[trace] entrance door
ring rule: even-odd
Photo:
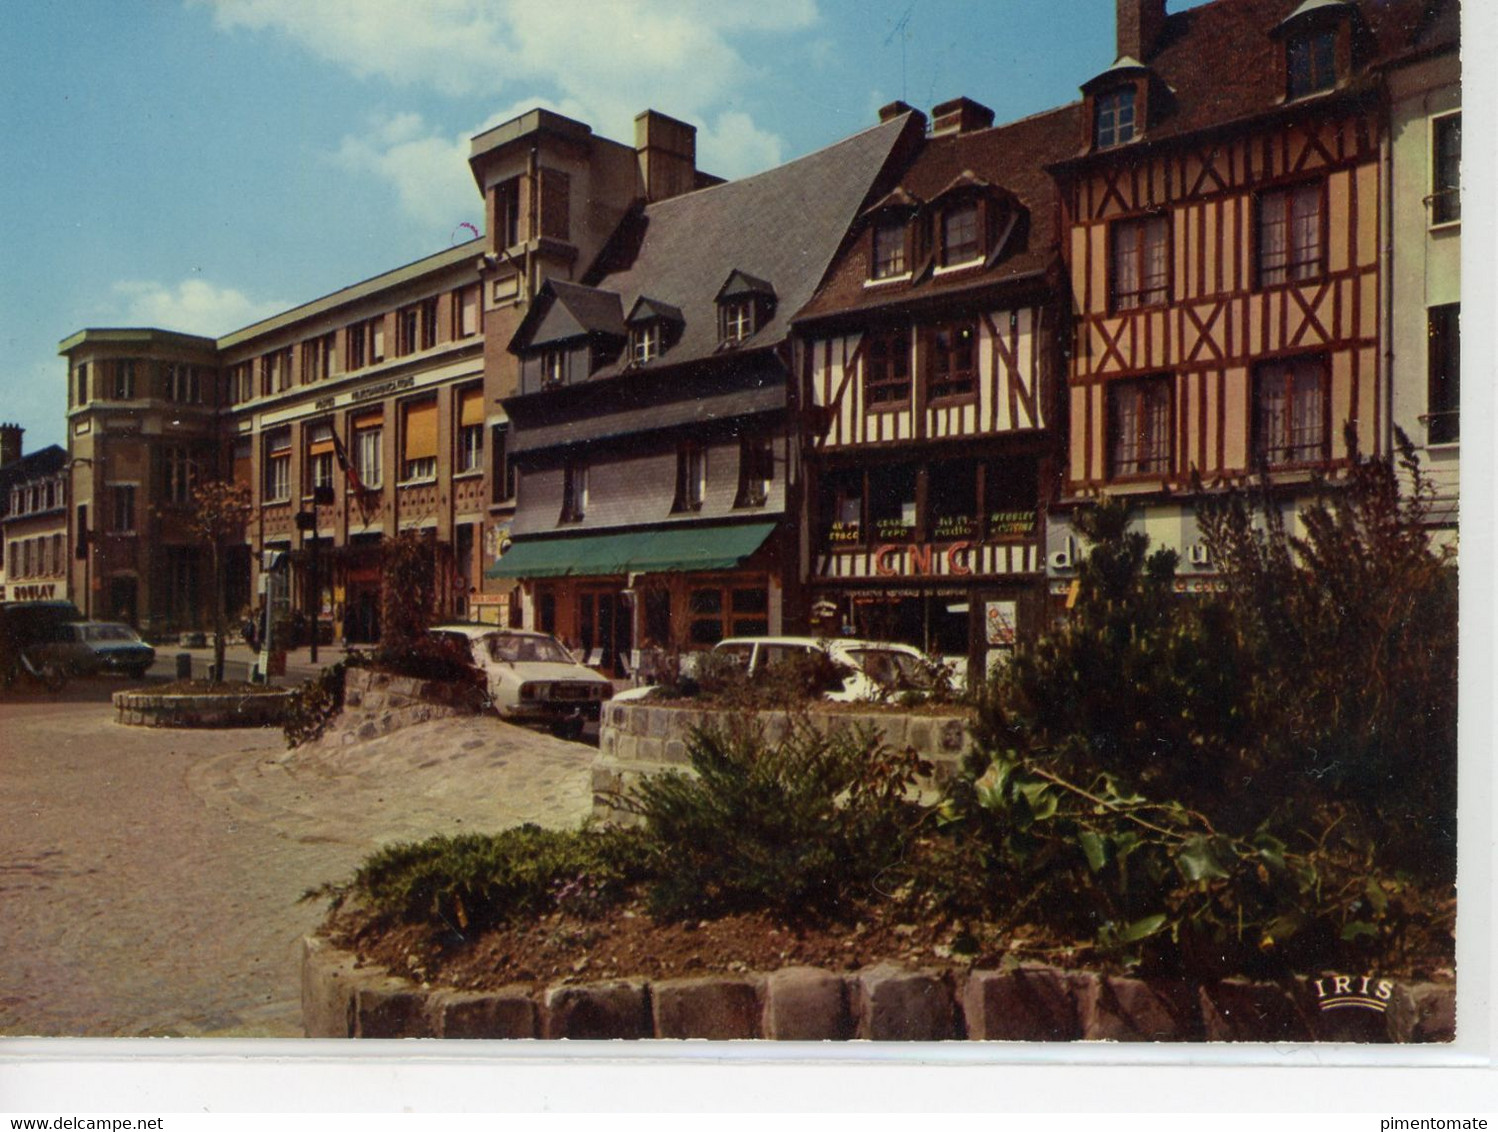
[[[619,593],[610,591],[583,592],[579,596],[579,633],[584,662],[612,675],[623,675],[622,662],[631,649],[629,611]]]
[[[110,579],[109,616],[133,626],[137,624],[138,612],[138,580],[132,577],[118,576]]]

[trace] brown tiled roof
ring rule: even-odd
[[[1274,32],[1278,25],[1301,6],[1303,0],[1217,0],[1206,5],[1168,15],[1159,39],[1144,62],[1165,98],[1153,100],[1144,140],[1148,144],[1272,112],[1283,104],[1284,84]],[[1421,31],[1430,27],[1434,10],[1454,0],[1360,0],[1355,5],[1367,36],[1358,63],[1363,71],[1420,45]],[[1315,96],[1299,101],[1308,106],[1317,101]]]
[[[1010,247],[989,267],[937,277],[917,266],[917,277],[910,285],[890,284],[869,288],[866,255],[863,244],[851,244],[831,270],[826,283],[796,317],[798,321],[846,312],[904,306],[921,300],[983,288],[1044,272],[1056,258],[1056,189],[1045,166],[1075,152],[1081,132],[1079,102],[998,127],[929,138],[886,202],[933,200],[962,179],[988,183],[1015,197],[1028,213],[1027,221],[1010,236]]]

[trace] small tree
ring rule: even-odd
[[[382,561],[381,630],[380,658],[398,662],[419,650],[432,619],[436,600],[434,546],[430,539],[417,532],[400,533],[384,545]]]
[[[227,586],[223,568],[224,549],[243,539],[245,525],[253,511],[252,493],[247,485],[225,480],[206,480],[195,485],[192,496],[192,508],[188,517],[189,528],[194,538],[209,548],[214,589],[214,650],[213,679],[222,681],[227,630],[226,591]]]

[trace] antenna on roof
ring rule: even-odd
[[[909,38],[909,25],[915,6],[914,1],[907,8],[890,33],[884,41],[884,46],[888,47],[899,35],[901,48],[901,76],[902,80],[901,95],[902,101],[906,96],[906,44]]]

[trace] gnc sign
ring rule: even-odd
[[[873,557],[874,574],[881,576],[926,576],[941,573],[952,576],[964,576],[973,574],[967,558],[972,549],[972,543],[961,541],[944,546],[929,544],[882,545],[876,548]],[[944,572],[939,567],[943,558],[947,566]]]

